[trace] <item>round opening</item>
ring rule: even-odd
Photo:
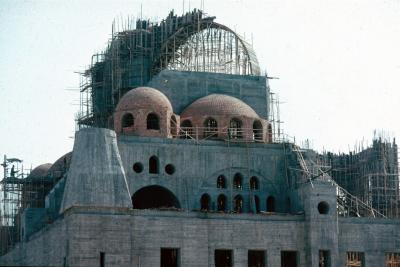
[[[141,173],[143,170],[143,165],[139,162],[135,163],[133,166],[133,170],[137,173]]]
[[[328,214],[329,210],[329,204],[326,202],[323,201],[319,203],[318,206],[318,210],[320,214]]]
[[[165,172],[170,175],[172,175],[175,171],[175,167],[171,164],[167,164],[165,167]]]

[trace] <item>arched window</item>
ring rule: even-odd
[[[150,113],[147,117],[147,129],[155,130],[159,130],[160,129],[159,120],[158,116],[154,113]]]
[[[142,188],[135,192],[132,198],[133,209],[145,209],[166,208],[171,208],[173,207],[179,209],[181,208],[179,201],[175,195],[171,191],[166,188],[156,185],[152,185],[154,186],[149,186]]]
[[[181,127],[180,138],[184,139],[188,139],[193,138],[193,128],[192,124],[190,120],[185,120],[181,123]]]
[[[243,209],[243,199],[241,195],[237,195],[236,197],[235,195],[234,202],[234,211],[238,213],[242,213]]]
[[[220,175],[219,177],[218,175],[217,182],[217,188],[222,188],[222,189],[226,188],[226,179],[224,175]]]
[[[217,203],[217,209],[218,211],[222,211],[225,212],[226,210],[226,196],[222,194],[218,196]]]
[[[134,118],[132,114],[131,113],[127,113],[123,115],[122,120],[122,128],[131,127],[134,125]]]
[[[275,212],[275,198],[273,196],[269,196],[267,199],[267,211],[270,212]]]
[[[253,136],[255,141],[262,141],[263,139],[263,130],[261,122],[259,120],[255,120],[257,121],[254,121],[253,126]]]
[[[258,196],[254,196],[255,205],[256,213],[260,213],[260,201]]]
[[[158,158],[156,156],[152,156],[151,158],[150,156],[149,163],[149,173],[156,174],[160,173],[159,172],[159,165]]]
[[[175,116],[173,115],[172,114],[170,121],[170,132],[171,136],[175,137],[177,133],[176,134],[177,125],[177,121]]]
[[[236,173],[233,180],[233,187],[234,189],[238,189],[241,190],[242,188],[242,179],[243,179],[241,174],[240,173]]]
[[[213,138],[218,136],[218,128],[217,121],[213,118],[209,118],[205,120],[204,125],[204,138],[211,137]]]
[[[201,197],[200,203],[201,205],[201,210],[204,211],[209,211],[210,209],[210,196],[207,194],[203,194]]]
[[[243,135],[242,134],[242,122],[239,120],[235,118],[234,118],[230,120],[229,129],[228,128],[229,138],[232,139],[241,139]]]
[[[253,176],[252,178],[251,176],[250,183],[250,189],[253,190],[258,190],[259,188],[259,182],[257,177]]]

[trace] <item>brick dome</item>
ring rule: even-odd
[[[116,108],[116,112],[120,111],[135,110],[141,109],[162,110],[166,110],[172,112],[172,106],[170,102],[166,96],[162,93],[154,88],[148,87],[138,87],[127,92],[120,100]]]
[[[48,172],[52,165],[51,163],[47,163],[38,166],[32,170],[27,178],[37,178],[46,177]]]
[[[226,95],[218,94],[212,94],[201,98],[195,101],[184,110],[181,115],[181,118],[196,116],[196,117],[201,116],[226,116],[224,115],[233,116],[240,116],[252,118],[259,118],[256,112],[248,105],[242,101],[234,97]]]

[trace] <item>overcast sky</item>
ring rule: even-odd
[[[261,68],[268,71],[269,75],[281,78],[270,82],[271,89],[280,96],[281,103],[281,115],[285,132],[299,140],[310,139],[314,148],[320,150],[348,151],[358,141],[372,139],[374,129],[383,130],[393,137],[399,137],[400,131],[400,31],[400,0],[323,0],[249,0],[245,1],[235,0],[204,0],[205,13],[217,17],[216,21],[234,29],[253,43]],[[138,17],[142,6],[143,17],[159,20],[167,16],[171,8],[181,15],[184,4],[186,10],[201,6],[201,1],[144,0],[140,1],[81,1],[30,1],[0,0],[0,156],[16,157],[24,160],[25,167],[36,166],[42,163],[53,162],[72,148],[75,127],[74,116],[78,109],[79,95],[76,90],[79,84],[79,76],[73,71],[82,71],[90,63],[91,55],[103,49],[111,33],[111,25],[114,18],[125,18],[130,15]]]

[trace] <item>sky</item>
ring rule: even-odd
[[[113,19],[122,20],[130,16],[160,20],[168,15],[170,8],[180,15],[184,10],[203,7],[207,15],[216,16],[216,21],[230,27],[253,43],[262,70],[267,70],[269,76],[280,77],[270,81],[271,89],[279,96],[282,127],[287,134],[296,137],[297,142],[308,139],[314,149],[346,152],[362,141],[366,144],[372,140],[375,129],[392,138],[400,136],[400,16],[400,1],[396,0],[246,0],[202,0],[198,1],[148,0],[144,1],[112,0],[27,1],[17,0],[0,0],[0,156],[22,158],[25,169],[44,163],[52,163],[64,154],[72,150],[75,127],[75,115],[79,107],[79,76],[76,72],[83,71],[90,63],[91,55],[104,49],[111,34],[111,27]]]

